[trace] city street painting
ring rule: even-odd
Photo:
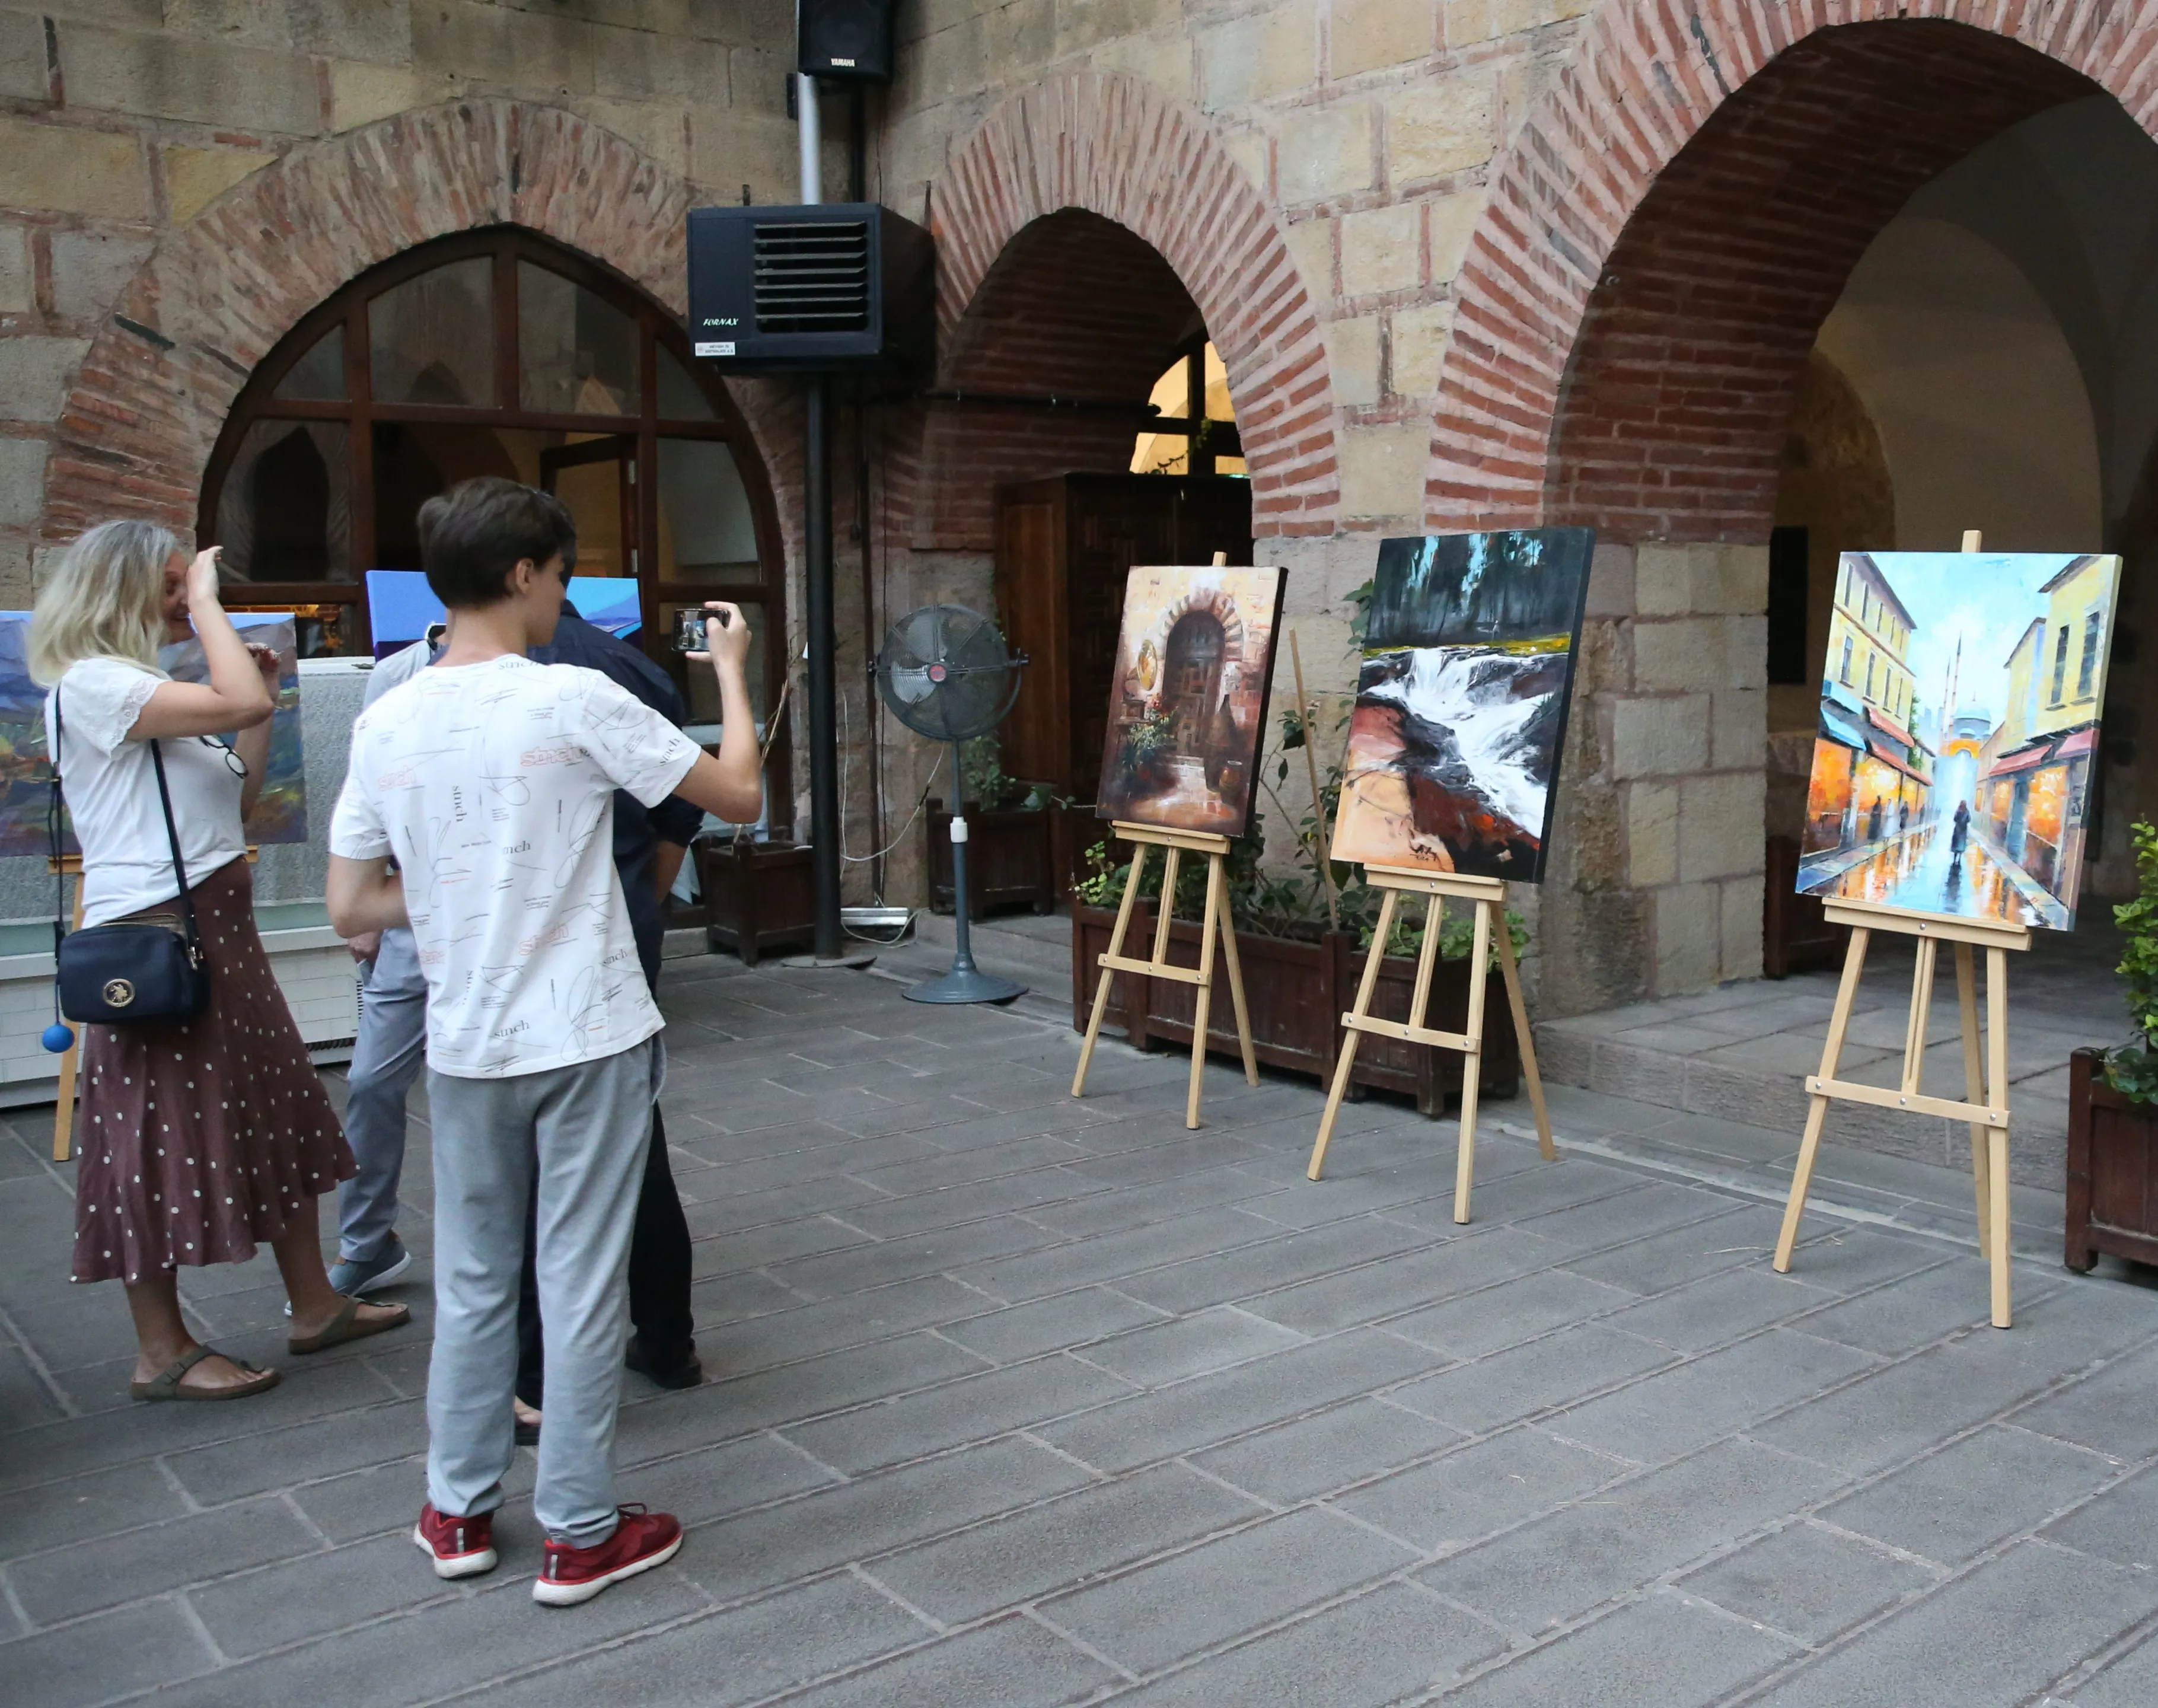
[[[1267,711],[1286,570],[1278,567],[1133,566],[1128,574],[1097,799],[1100,817],[1178,829],[1240,836],[1246,828]]]
[[[2119,567],[2118,557],[2062,554],[1846,553],[1837,573],[1797,888],[1801,893],[2066,931],[2073,926]]]
[[[1538,882],[1541,879],[1594,539],[1588,529],[1556,529],[1386,539],[1380,547],[1331,857],[1337,861]]]
[[[0,611],[0,856],[48,855],[51,774],[44,718],[45,692],[30,679],[26,660],[30,612]],[[290,613],[235,611],[230,614],[243,638],[268,646],[279,655],[281,668],[265,786],[245,828],[249,842],[260,844],[307,841],[294,616]],[[161,663],[177,680],[207,680],[199,643],[191,641],[161,649]],[[77,846],[64,817],[61,844],[72,853]]]

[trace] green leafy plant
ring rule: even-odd
[[[2124,957],[2117,969],[2128,983],[2127,1004],[2135,1034],[2132,1041],[2108,1052],[2105,1066],[2107,1081],[2120,1094],[2136,1102],[2158,1103],[2158,829],[2147,821],[2138,821],[2131,826],[2138,872],[2138,895],[2134,900],[2116,906],[2114,916],[2128,943]]]

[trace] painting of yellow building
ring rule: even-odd
[[[2090,555],[1853,553],[1841,558],[1823,673],[1820,710],[1798,886],[1802,892],[2063,929],[2071,928],[2082,867],[2091,774],[2119,579],[2119,559]]]

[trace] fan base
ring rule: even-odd
[[[957,1004],[1008,1001],[1025,993],[1029,987],[1016,982],[972,970],[954,970],[943,977],[907,988],[902,993],[906,999],[920,1003]]]

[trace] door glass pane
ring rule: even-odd
[[[1235,417],[1225,365],[1211,341],[1204,348],[1205,410],[1206,419],[1233,424]]]
[[[467,478],[491,474],[536,487],[545,484],[544,456],[560,447],[570,436],[557,431],[515,429],[472,423],[376,422],[373,430],[376,542],[374,568],[421,569],[416,525],[417,510],[426,499]]]
[[[1190,472],[1189,441],[1184,434],[1143,432],[1137,435],[1130,472],[1136,473],[1180,474]]]
[[[656,348],[657,365],[658,415],[662,421],[710,421],[716,420],[716,414],[703,390],[674,356],[663,344]]]
[[[665,654],[684,692],[692,725],[718,725],[721,717],[721,706],[715,680],[709,663],[687,660],[670,647],[680,610],[694,607],[684,601],[664,601],[660,607],[662,632],[669,638],[669,649]],[[744,668],[751,709],[761,721],[765,715],[766,606],[759,601],[733,599],[751,627],[753,639]],[[693,729],[693,738],[709,744],[718,740],[717,729]]]
[[[656,544],[656,575],[661,581],[715,583],[761,580],[753,513],[729,446],[717,440],[661,439],[658,442],[658,539]]]
[[[626,445],[601,461],[568,461],[577,451],[574,446],[548,456],[542,484],[555,493],[568,508],[577,529],[576,574],[594,576],[622,576],[632,574],[623,528],[624,457],[630,453]]]
[[[382,403],[493,406],[495,403],[492,260],[480,257],[439,267],[385,292],[369,303],[370,371],[374,399]]]
[[[548,413],[618,415],[636,413],[639,406],[637,327],[632,318],[572,281],[527,261],[519,261],[518,281],[521,387],[526,408]]]
[[[344,400],[348,395],[344,364],[344,328],[338,324],[323,335],[295,363],[276,388],[274,395],[281,399],[303,400]]]
[[[251,426],[225,476],[215,521],[225,573],[235,580],[261,581],[352,581],[349,432],[344,423],[264,420]]]

